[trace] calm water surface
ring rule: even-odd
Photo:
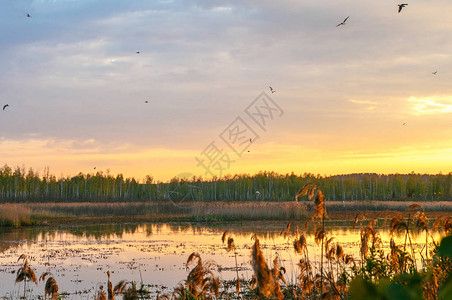
[[[34,228],[11,230],[0,229],[0,297],[17,298],[23,294],[23,282],[15,284],[16,270],[24,263],[16,261],[22,253],[28,256],[30,265],[35,271],[37,278],[45,271],[51,271],[59,286],[59,292],[69,293],[68,299],[92,299],[101,284],[107,288],[107,278],[106,271],[110,269],[113,285],[122,280],[138,282],[138,288],[142,281],[153,294],[171,293],[177,285],[184,282],[193,265],[186,266],[187,257],[193,252],[199,252],[203,261],[214,260],[220,267],[220,272],[215,273],[223,280],[233,280],[236,276],[234,254],[226,251],[221,239],[223,232],[229,230],[234,239],[238,254],[239,274],[241,278],[250,279],[253,273],[250,262],[251,258],[252,234],[257,233],[268,264],[278,255],[282,265],[287,269],[286,278],[289,282],[294,282],[297,275],[296,265],[301,257],[295,253],[292,246],[294,235],[289,239],[280,234],[287,224],[276,222],[246,222],[211,226],[192,224],[129,224]],[[334,236],[342,245],[346,254],[353,254],[357,260],[360,236],[359,229],[329,224],[327,232],[329,236]],[[320,247],[315,244],[313,236],[308,234],[308,247],[311,261],[318,261],[320,256]],[[44,283],[40,282],[38,286],[31,284],[27,292],[28,297],[33,298],[44,294]],[[379,232],[387,248],[390,238],[388,232],[384,230]],[[425,236],[421,236],[413,242],[420,248],[425,241]]]

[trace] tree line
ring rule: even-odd
[[[140,181],[134,178],[126,178],[121,174],[114,176],[108,172],[80,173],[76,176],[56,178],[46,167],[42,175],[30,168],[28,171],[21,167],[12,168],[4,164],[0,169],[0,202],[72,202],[159,201],[172,201],[176,203],[195,201],[293,201],[300,188],[308,183],[314,183],[323,191],[327,200],[332,201],[367,200],[404,200],[429,201],[452,200],[452,172],[445,174],[417,174],[413,172],[409,174],[381,174],[367,173],[327,176],[315,175],[311,173],[297,174],[281,174],[274,172],[262,171],[254,175],[246,174],[228,175],[206,179],[194,176],[190,178],[179,178],[175,177],[165,182],[155,180],[150,174]]]

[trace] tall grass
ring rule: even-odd
[[[125,218],[143,221],[147,218],[154,220],[205,221],[279,220],[283,221],[290,220],[306,220],[310,217],[308,211],[320,208],[312,201],[288,202],[275,202],[252,201],[248,202],[191,202],[177,205],[171,202],[132,202],[98,203],[85,202],[75,203],[38,203],[16,204],[0,204],[0,226],[15,227],[26,225],[54,222],[63,222],[67,219],[76,219],[82,222],[82,217],[86,217],[91,221],[96,218],[102,219],[115,217],[116,220],[121,221]],[[403,211],[407,205],[415,204],[414,202],[394,201],[355,201],[343,202],[328,202],[328,209],[331,218],[343,220],[353,218],[357,211],[377,213],[383,211],[402,211],[406,215]],[[432,203],[424,203],[422,212],[429,217],[440,212],[447,212],[452,211],[452,203],[445,201]]]
[[[292,202],[236,202],[232,203],[228,202],[213,202],[209,203],[201,202],[192,204],[192,220],[200,221],[245,220],[286,220],[290,219],[297,220],[301,220],[307,218],[306,205],[302,203]]]
[[[18,227],[24,225],[28,225],[32,224],[31,219],[32,210],[28,207],[24,205],[20,204],[0,204],[0,226],[14,227]]]

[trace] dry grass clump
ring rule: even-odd
[[[290,202],[235,202],[202,202],[200,203],[194,203],[192,207],[192,212],[193,217],[200,221],[209,220],[286,220],[290,219],[299,220],[306,218],[306,206],[304,203]]]
[[[0,204],[0,226],[7,226],[18,227],[27,224],[31,224],[30,217],[32,212],[30,208],[24,205],[16,204]]]

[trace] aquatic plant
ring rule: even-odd
[[[227,229],[223,234],[221,239],[223,244],[224,244],[227,239],[227,245],[226,249],[228,252],[233,251],[234,251],[235,262],[236,276],[236,292],[238,297],[240,293],[240,280],[238,272],[237,252],[235,248],[234,240],[232,236]]]
[[[200,255],[194,251],[188,258],[186,264],[187,266],[193,263],[197,260],[197,262],[193,269],[188,274],[186,281],[186,287],[181,285],[175,291],[175,295],[178,295],[176,299],[189,299],[190,297],[206,299],[211,299],[214,297],[218,298],[220,294],[219,290],[221,285],[218,277],[214,275],[212,269],[216,267],[216,263],[212,261],[203,262]]]
[[[26,287],[27,279],[33,282],[37,285],[38,284],[38,280],[37,279],[34,271],[29,265],[27,256],[25,254],[21,254],[17,261],[23,260],[24,262],[23,266],[22,266],[17,270],[16,275],[16,279],[15,281],[16,283],[24,281],[24,296],[23,296],[25,299],[26,291]]]
[[[50,276],[47,280],[45,284],[45,298],[46,300],[48,295],[51,296],[51,299],[54,300],[58,299],[58,290],[59,288],[57,283],[53,276]],[[48,272],[45,272],[43,273],[42,273],[39,279],[39,281],[43,281],[44,282],[46,277],[52,273]]]
[[[99,289],[95,298],[95,300],[107,300],[107,296],[105,292],[103,290],[103,285],[101,285],[100,284]]]
[[[274,265],[272,269],[270,270],[266,262],[260,247],[259,239],[255,236],[252,237],[255,241],[252,250],[252,266],[254,271],[254,275],[256,279],[257,287],[257,294],[267,298],[283,299],[283,295],[280,284],[279,285],[279,280],[283,280],[285,282],[284,278],[279,267],[277,257],[273,260]]]

